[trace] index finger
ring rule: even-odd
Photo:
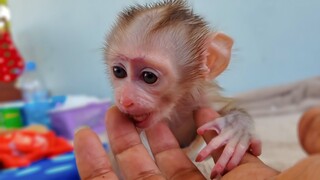
[[[145,179],[149,178],[156,179],[164,179],[162,176],[160,171],[156,165],[153,160],[149,155],[146,149],[141,142],[139,135],[137,131],[132,122],[123,114],[115,107],[111,107],[108,112],[106,121],[107,131],[111,148],[113,152],[118,163],[120,169],[123,174],[124,179]]]

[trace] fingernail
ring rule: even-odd
[[[108,108],[112,108],[117,107],[115,106],[117,105],[113,104]]]
[[[202,135],[205,133],[200,129],[198,129],[197,132],[197,134]]]
[[[216,177],[217,175],[218,174],[214,171],[213,173],[212,171],[210,178],[212,179]]]
[[[88,126],[81,126],[77,128],[74,132],[74,134],[77,134],[80,130],[84,129],[88,129],[86,128],[90,129],[90,127]]]
[[[210,178],[214,180],[220,180],[222,178],[221,174],[219,174],[215,173],[213,177],[212,174]]]
[[[198,162],[199,162],[203,161],[203,157],[199,155],[197,156],[195,161]]]
[[[231,164],[228,164],[226,168],[227,172],[228,171],[232,170],[235,166]]]

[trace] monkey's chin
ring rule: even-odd
[[[131,116],[133,121],[133,122],[137,128],[144,129],[145,129],[151,126],[152,124],[152,122],[151,113],[146,113],[148,114],[139,115],[135,115]]]

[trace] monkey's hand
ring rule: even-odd
[[[224,116],[208,122],[200,127],[197,131],[198,135],[203,135],[207,131],[215,131],[219,134],[209,142],[205,148],[200,151],[196,159],[197,162],[203,161],[206,158],[212,153],[220,147],[225,146],[223,151],[221,155],[215,165],[211,173],[211,177],[216,177],[214,176],[220,175],[236,167],[240,162],[247,150],[249,150],[253,155],[258,156],[261,154],[261,144],[260,140],[255,137],[253,131],[253,122],[250,116],[246,112],[239,110],[233,110]]]

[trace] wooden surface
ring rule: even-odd
[[[0,82],[0,103],[9,101],[18,100],[22,98],[21,93],[19,90],[14,87],[14,82],[12,83],[4,83]]]

